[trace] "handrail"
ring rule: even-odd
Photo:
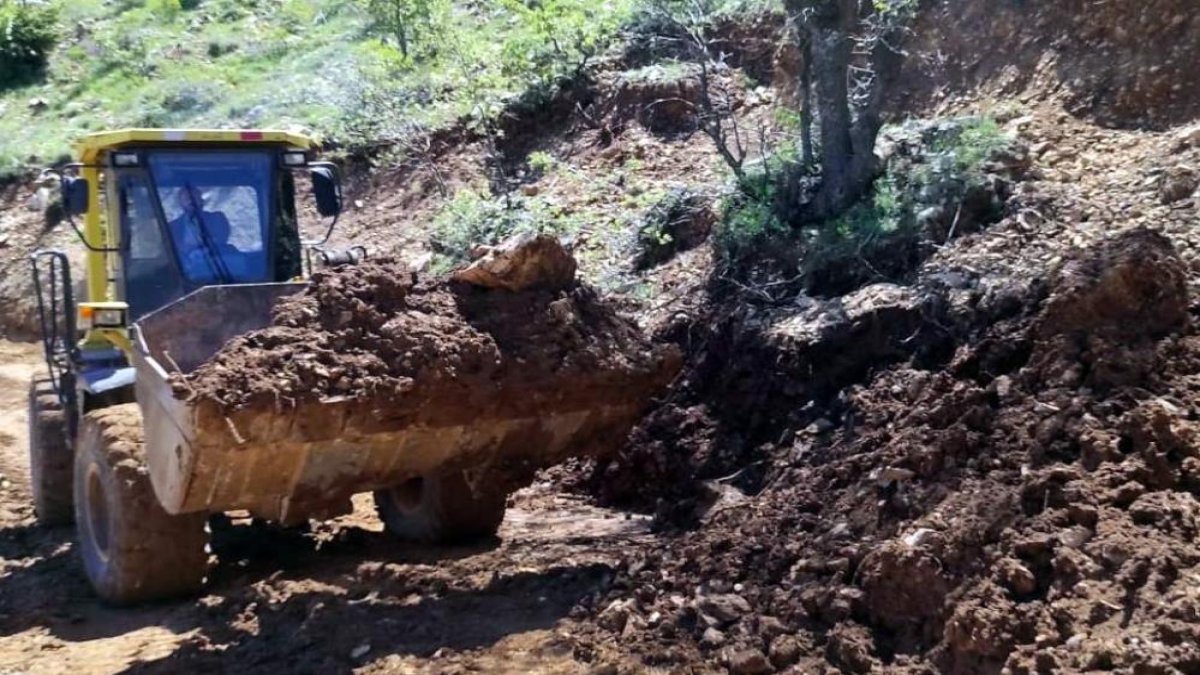
[[[39,250],[30,255],[30,259],[39,315],[44,355],[52,386],[69,420],[73,420],[75,411],[75,392],[73,382],[73,363],[78,349],[77,344],[76,308],[70,270],[69,258],[61,250]],[[47,272],[47,280],[43,281],[43,271]]]

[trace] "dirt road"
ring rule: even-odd
[[[35,346],[0,342],[0,594],[0,673],[46,673],[175,672],[200,668],[260,672],[455,672],[480,669],[490,672],[586,672],[590,666],[572,638],[569,615],[579,600],[604,591],[618,558],[648,539],[646,519],[596,509],[536,484],[518,495],[497,541],[473,548],[437,549],[398,545],[383,533],[368,497],[358,499],[354,515],[314,527],[310,532],[286,531],[239,521],[216,528],[213,545],[214,565],[206,595],[196,600],[123,610],[107,609],[95,600],[72,551],[73,527],[49,529],[36,525],[28,499],[24,387],[39,360]]]

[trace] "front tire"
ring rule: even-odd
[[[494,536],[503,520],[506,508],[507,490],[493,485],[471,485],[462,471],[440,473],[412,479],[398,486],[375,492],[375,499],[380,518],[390,532],[404,540],[432,543],[459,543],[488,538]]]
[[[74,520],[73,491],[72,487],[74,456],[67,434],[66,416],[49,376],[43,372],[34,376],[31,381],[28,396],[28,437],[30,453],[30,483],[36,517],[39,523],[49,526],[68,525]]]
[[[193,594],[202,588],[208,564],[206,521],[205,513],[176,515],[165,513],[153,491],[145,464],[142,419],[137,404],[121,404],[88,413],[83,420],[76,449],[74,480],[74,497],[79,548],[88,579],[99,596],[108,603],[123,605]]]

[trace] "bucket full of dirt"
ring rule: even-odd
[[[617,315],[592,289],[575,281],[573,260],[542,238],[491,253],[470,272],[451,279],[425,279],[388,260],[315,273],[310,283],[205,288],[141,320],[136,327],[139,401],[145,417],[148,465],[156,494],[167,510],[174,513],[247,509],[262,517],[283,520],[323,511],[356,493],[400,484],[411,478],[445,470],[477,470],[495,480],[520,482],[541,468],[574,456],[595,456],[615,449],[652,400],[673,378],[682,362],[675,349],[652,345],[633,323]],[[534,260],[521,256],[532,248],[540,251]]]

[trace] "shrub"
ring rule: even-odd
[[[472,249],[481,245],[495,245],[515,234],[528,232],[539,233],[561,233],[569,224],[543,202],[535,199],[499,198],[468,190],[457,193],[434,221],[430,238],[431,246],[439,258],[435,267],[444,270],[455,264],[469,260]]]
[[[713,216],[707,198],[686,188],[674,188],[647,210],[638,227],[638,251],[634,264],[636,269],[645,269],[668,260],[677,253],[695,247],[708,237],[712,227]]]
[[[58,14],[56,6],[26,4],[17,0],[0,0],[0,90],[24,84],[40,76],[46,66],[48,57],[58,38]]]
[[[535,151],[530,153],[527,159],[527,163],[532,171],[539,175],[543,175],[553,170],[557,163],[554,157],[545,151]]]
[[[172,21],[182,12],[183,8],[180,0],[148,0],[147,6],[154,14],[167,21]]]
[[[956,236],[973,231],[999,218],[1007,194],[1004,182],[1014,177],[987,164],[1015,147],[1013,142],[991,117],[966,117],[932,122],[912,122],[888,132],[897,147],[867,197],[837,217],[818,226],[806,248],[802,267],[810,290],[836,294],[872,280],[904,278],[927,255]]]
[[[728,259],[736,259],[754,250],[773,237],[788,233],[789,229],[785,223],[778,218],[772,201],[753,198],[740,194],[726,200],[723,210],[723,216],[716,230],[714,243],[721,254]]]
[[[449,3],[445,0],[366,0],[366,7],[376,30],[394,39],[397,47],[405,60],[415,58],[419,51],[425,49],[434,44],[445,24],[445,18],[449,11]]]
[[[810,293],[839,294],[876,279],[903,279],[924,257],[953,238],[987,225],[1002,215],[1008,181],[1018,177],[1017,146],[991,117],[967,117],[933,121],[914,121],[888,130],[885,135],[892,147],[882,173],[864,198],[834,218],[819,222],[785,223],[780,219],[781,179],[800,161],[790,144],[748,168],[735,193],[726,199],[723,217],[715,236],[716,249],[729,263],[766,263],[785,276],[802,278]]]
[[[502,5],[516,17],[517,29],[504,45],[501,58],[503,70],[507,75],[518,78],[526,77],[528,86],[543,85],[565,77],[570,78],[583,71],[589,62],[615,35],[624,16],[625,2],[598,3],[593,0],[542,0],[538,2],[525,2],[521,0],[502,0]]]

